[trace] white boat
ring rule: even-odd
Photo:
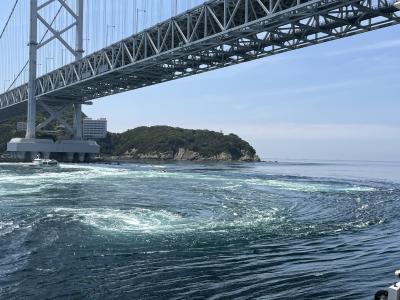
[[[387,289],[381,290],[378,291],[375,295],[374,299],[381,300],[399,300],[400,298],[400,282],[398,281],[400,278],[400,270],[397,270],[395,273],[396,279],[395,283]]]
[[[58,166],[58,161],[53,159],[41,159],[39,155],[38,155],[32,162],[34,166]]]

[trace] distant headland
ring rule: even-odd
[[[100,145],[102,154],[105,159],[126,160],[176,160],[199,161],[237,161],[256,162],[260,161],[255,150],[251,145],[234,134],[225,134],[207,130],[197,130],[178,128],[166,126],[153,126],[151,127],[140,127],[121,133],[109,133],[105,139],[97,141]]]

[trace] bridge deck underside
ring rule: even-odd
[[[36,94],[39,100],[66,102],[83,102],[212,70],[329,41],[354,35],[400,23],[400,14],[391,1],[355,1],[321,0],[315,1],[283,0],[220,0],[209,2],[175,18],[167,21],[66,66],[37,79],[36,86]],[[0,121],[26,112],[27,86],[23,85],[0,96]]]

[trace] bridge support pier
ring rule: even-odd
[[[44,129],[54,121],[63,126],[65,136],[59,140],[55,141],[51,139],[21,138],[12,139],[7,145],[7,151],[13,153],[13,157],[20,161],[28,161],[35,158],[38,153],[42,158],[47,158],[51,157],[61,161],[72,162],[83,162],[92,158],[100,152],[100,146],[94,141],[83,140],[82,135],[82,107],[81,103],[76,103],[72,105],[71,103],[61,103],[49,98],[38,102],[42,111],[46,112],[49,116],[41,123],[34,127],[34,131],[38,131]],[[64,118],[66,112],[73,112],[73,123],[71,126]],[[60,134],[58,130],[55,134]],[[54,132],[54,126],[51,131]]]
[[[54,158],[60,161],[67,162],[83,162],[92,159],[95,155],[99,153],[100,147],[95,141],[73,140],[63,140],[54,142],[53,140],[47,139],[37,139],[13,138],[7,145],[7,151],[11,152],[14,159],[21,161],[31,161],[39,154],[41,158]]]

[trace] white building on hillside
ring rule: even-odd
[[[86,139],[98,139],[105,138],[107,134],[107,119],[105,118],[97,119],[93,119],[87,118],[83,120],[83,138]]]

